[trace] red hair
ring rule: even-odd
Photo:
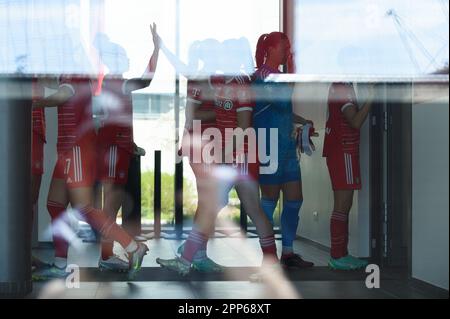
[[[256,50],[256,54],[255,56],[257,68],[260,68],[264,63],[268,52],[268,48],[277,46],[282,40],[289,40],[286,34],[285,34],[281,32],[273,32],[269,34],[265,34],[261,35],[258,41]]]

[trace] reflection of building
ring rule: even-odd
[[[154,118],[159,118],[161,114],[165,114],[173,110],[174,106],[175,98],[173,93],[154,93],[150,94],[146,93],[134,93],[133,96],[133,109],[134,117],[143,119]],[[185,97],[181,96],[180,105],[185,105]]]

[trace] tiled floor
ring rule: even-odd
[[[122,275],[99,273],[96,268],[99,256],[98,244],[83,244],[77,249],[71,247],[69,263],[78,265],[81,270],[81,283],[79,289],[68,289],[62,281],[46,283],[34,283],[33,291],[28,298],[85,298],[89,299],[100,298],[173,299],[254,299],[277,298],[344,298],[448,298],[448,293],[424,291],[406,280],[387,271],[388,275],[382,277],[380,289],[367,289],[365,283],[365,276],[363,272],[351,274],[334,272],[326,268],[328,253],[304,241],[295,241],[295,249],[303,254],[305,259],[313,261],[317,267],[311,270],[294,272],[289,273],[287,277],[282,275],[274,275],[274,280],[264,283],[253,284],[247,280],[247,275],[261,262],[258,239],[220,238],[211,240],[208,247],[209,256],[219,263],[229,268],[224,276],[193,276],[186,279],[160,269],[155,260],[157,257],[172,258],[181,241],[163,239],[147,241],[150,251],[144,261],[144,269],[136,281],[130,282]],[[34,254],[45,260],[51,260],[53,252],[51,249],[38,249]],[[121,254],[119,247],[115,247],[116,252]],[[282,244],[277,240],[277,245]]]

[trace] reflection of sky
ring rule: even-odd
[[[296,15],[298,21],[296,38],[297,42],[296,54],[299,73],[311,74],[328,74],[359,73],[383,75],[401,75],[430,72],[448,60],[448,0],[399,0],[394,2],[387,0],[298,0]],[[96,71],[91,44],[95,27],[90,15],[98,16],[93,10],[95,1],[83,0],[32,0],[0,0],[0,73],[13,73],[19,69],[31,73],[49,73],[68,72],[91,73]],[[214,38],[220,41],[231,38],[247,37],[253,52],[259,35],[263,32],[269,32],[278,28],[278,0],[230,0],[226,1],[191,0],[180,1],[179,38],[181,59],[187,63],[189,46],[195,41]],[[158,30],[170,50],[175,51],[176,36],[175,31],[175,0],[157,0],[151,1],[131,0],[127,1],[105,0],[104,18],[104,30],[112,40],[125,48],[130,59],[130,69],[126,76],[140,76],[145,68],[153,48],[148,25],[154,21],[158,24]],[[414,42],[407,38],[412,54],[417,61],[418,67],[413,64],[395,26],[393,19],[385,15],[389,9],[394,9],[435,60],[432,64]],[[167,82],[173,82],[173,68],[162,54],[154,90],[167,91]]]
[[[88,21],[82,13],[83,8],[78,5],[79,1],[75,0],[56,1],[40,0],[29,1],[25,0],[2,0],[0,4],[0,46],[6,50],[0,57],[0,73],[7,73],[14,72],[19,69],[23,70],[28,73],[92,73],[93,71],[84,40],[80,35],[84,24]]]
[[[295,10],[298,23],[296,27],[298,44],[296,48],[298,69],[303,74],[325,74],[360,73],[382,75],[405,75],[431,72],[448,61],[449,44],[448,39],[448,0],[400,0],[396,1],[384,0],[365,0],[361,1],[349,0],[330,1],[326,0],[302,0]],[[414,65],[410,58],[392,18],[386,16],[386,12],[393,8],[402,20],[404,26],[420,41],[437,63],[431,63],[422,52],[417,43],[407,38],[411,51],[419,66],[419,71]]]

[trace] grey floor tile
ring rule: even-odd
[[[100,282],[102,278],[90,278],[89,282],[82,282],[80,289],[67,289],[63,283],[34,283],[32,293],[26,298],[70,298],[74,299],[109,298],[179,299],[209,298],[214,299],[254,299],[275,298],[268,293],[276,291],[278,286],[271,286],[251,283],[239,277],[232,278],[234,273],[230,272],[230,279],[235,281],[180,281],[176,278],[170,278],[171,281],[152,281],[128,282],[124,281]],[[403,277],[399,279],[395,277],[382,280],[381,289],[370,290],[366,288],[363,281],[353,281],[356,279],[329,276],[324,267],[323,274],[327,276],[322,280],[312,279],[290,283],[293,292],[297,292],[307,299],[325,298],[330,299],[346,299],[350,298],[365,299],[390,298],[433,298],[433,295],[428,294],[411,284]],[[261,262],[262,256],[257,238],[248,239],[232,238],[214,238],[208,242],[208,255],[217,262],[228,267],[258,267]],[[149,248],[149,253],[144,260],[143,267],[159,267],[155,258],[173,258],[179,245],[183,242],[176,240],[159,239],[146,241]],[[79,246],[71,247],[69,253],[69,263],[78,265],[82,267],[97,267],[100,250],[99,245],[94,243],[83,243]],[[294,249],[300,252],[305,259],[313,261],[318,266],[326,266],[329,256],[328,252],[308,242],[297,239],[294,243]],[[53,250],[48,248],[35,249],[33,254],[50,263],[53,259]],[[117,243],[114,248],[115,253],[125,258],[125,252]],[[281,253],[281,240],[275,241]],[[290,277],[301,280],[305,278]]]

